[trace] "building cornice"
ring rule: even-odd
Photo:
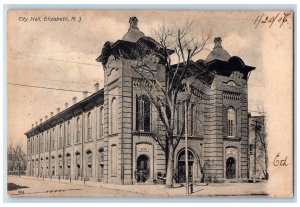
[[[70,119],[73,117],[78,115],[96,106],[101,105],[104,101],[104,91],[105,90],[101,89],[77,103],[69,107],[57,114],[26,132],[25,135],[29,138],[48,129],[53,127],[58,124]]]

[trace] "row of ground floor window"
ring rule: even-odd
[[[100,148],[95,157],[89,149],[83,155],[79,152],[75,152],[73,156],[69,153],[66,153],[64,158],[62,154],[54,155],[49,155],[41,154],[32,156],[28,163],[27,174],[29,176],[66,179],[84,180],[110,182],[106,175],[105,170],[109,168],[104,167],[104,153],[102,148]],[[152,182],[160,178],[165,176],[165,172],[157,171],[155,167],[155,157],[147,153],[137,155],[135,162],[135,169],[132,174],[132,182]],[[197,154],[192,149],[188,149],[188,169],[190,181],[197,182],[210,182],[205,174],[205,165],[201,159],[201,155]],[[240,178],[239,171],[239,163],[237,154],[234,153],[230,156],[226,156],[224,160],[224,179],[236,179]],[[174,165],[174,180],[177,182],[185,182],[185,150],[183,149],[178,151]],[[115,169],[117,172],[118,168]]]

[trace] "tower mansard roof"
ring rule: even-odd
[[[128,32],[123,36],[122,40],[130,42],[132,42],[136,43],[140,38],[145,36],[143,32],[140,31],[137,25],[138,21],[139,20],[135,17],[130,17],[129,21],[130,25]]]
[[[228,52],[224,49],[223,49],[222,45],[222,41],[221,37],[216,37],[214,40],[215,45],[213,49],[209,54],[205,60],[206,63],[210,62],[214,60],[228,61],[230,58],[231,57]]]

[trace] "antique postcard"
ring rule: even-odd
[[[294,11],[277,11],[149,10],[9,10],[7,16],[7,161],[7,193],[11,198],[28,197],[112,197],[116,198],[137,197],[251,197],[290,198],[294,196],[293,124],[294,42]]]

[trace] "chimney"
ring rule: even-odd
[[[87,98],[88,94],[88,91],[84,90],[86,91],[83,91],[83,99]]]
[[[37,127],[38,123],[38,122],[36,121],[35,123]]]
[[[40,120],[40,125],[42,122],[42,117]]]
[[[75,95],[73,98],[73,104],[76,104],[77,102],[77,97]]]
[[[50,113],[50,117],[53,117],[53,114],[55,113],[51,112]]]
[[[34,124],[32,124],[32,128],[34,128]]]
[[[48,118],[48,116],[45,116],[45,122]]]
[[[68,103],[66,101],[65,105],[65,109],[69,108],[68,107]]]
[[[95,92],[99,91],[99,83],[97,82],[94,86]]]
[[[60,111],[60,108],[57,108],[57,115]]]

